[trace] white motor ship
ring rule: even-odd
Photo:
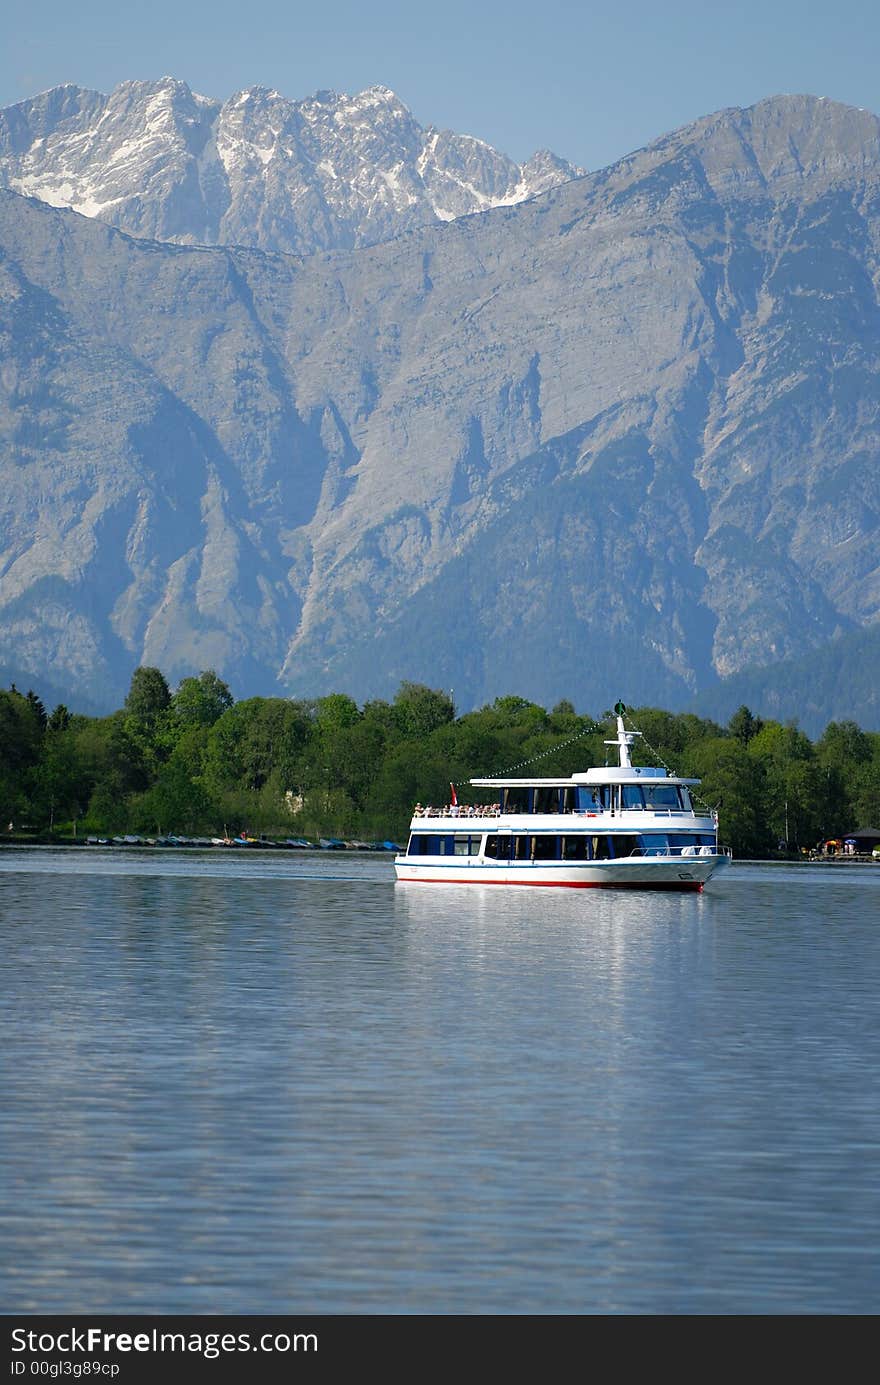
[[[569,887],[653,888],[699,891],[716,870],[730,860],[730,848],[719,846],[717,813],[697,807],[690,790],[701,781],[670,775],[666,769],[632,765],[631,748],[639,732],[625,728],[623,703],[616,704],[617,737],[604,743],[618,750],[619,766],[590,769],[566,778],[473,778],[469,783],[477,789],[494,790],[495,803],[488,805],[415,808],[406,851],[395,858],[396,877],[402,882]]]

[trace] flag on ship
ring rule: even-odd
[[[455,786],[450,782],[451,800],[451,806],[458,806],[458,801]]]

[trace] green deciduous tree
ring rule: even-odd
[[[234,700],[227,684],[212,670],[205,670],[196,677],[189,677],[182,680],[171,700],[171,707],[181,726],[197,725],[211,727],[224,712],[233,706]]]
[[[443,691],[432,689],[422,684],[406,681],[401,684],[394,702],[402,732],[407,738],[426,737],[440,727],[454,720],[455,712],[452,697]]]
[[[204,777],[207,789],[215,794],[239,787],[259,792],[272,776],[277,784],[279,795],[285,791],[298,789],[302,778],[302,759],[313,730],[312,705],[280,698],[253,698],[238,703],[226,710],[209,730],[204,765]]]
[[[215,826],[216,808],[202,785],[191,778],[184,763],[173,754],[169,761],[160,768],[156,783],[133,804],[132,823],[136,830],[154,831],[158,834],[173,832],[187,834],[197,833]]]

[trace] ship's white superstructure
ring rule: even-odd
[[[638,732],[625,728],[623,704],[617,703],[617,738],[605,743],[617,747],[619,762],[615,767],[593,768],[566,778],[474,778],[470,782],[476,789],[494,789],[495,803],[479,806],[415,807],[407,849],[394,860],[398,880],[425,883],[464,883],[572,887],[625,887],[700,890],[715,870],[730,859],[730,850],[719,846],[717,814],[696,804],[690,790],[701,781],[672,775],[665,769],[632,765],[631,749]]]

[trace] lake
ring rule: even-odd
[[[4,937],[0,1021],[0,1309],[18,1313],[874,1313],[880,1305],[880,866],[733,866],[698,895],[395,885],[390,857],[347,853],[182,852],[0,848],[0,918]]]

